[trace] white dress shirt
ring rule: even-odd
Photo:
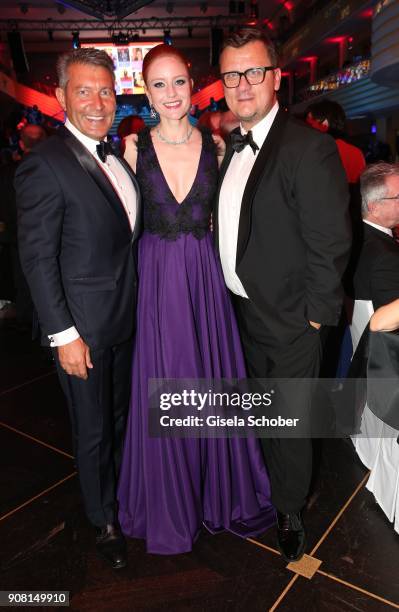
[[[119,197],[127,215],[130,225],[133,231],[136,218],[137,198],[135,189],[129,176],[126,170],[114,155],[108,155],[105,163],[99,159],[96,148],[100,142],[88,137],[81,132],[67,119],[64,126],[79,140],[94,157],[96,161],[107,176]],[[80,337],[80,335],[74,325],[66,330],[49,335],[50,346],[55,347],[67,344]]]
[[[366,219],[363,219],[363,222],[385,233],[391,237],[393,237],[393,233],[391,229],[374,223]]]
[[[260,150],[267,136],[278,111],[279,106],[277,102],[264,118],[251,129],[253,138],[259,149],[254,153],[252,149],[248,144],[240,153],[234,153],[226,172],[220,192],[218,220],[219,228],[219,248],[223,273],[227,287],[234,293],[241,297],[248,298],[244,288],[236,272],[236,262],[238,231],[242,200],[245,188],[250,174]],[[247,133],[240,124],[240,130],[243,135]]]

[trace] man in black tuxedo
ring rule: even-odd
[[[275,47],[256,30],[244,30],[228,38],[221,55],[220,64],[227,105],[240,120],[240,126],[231,136],[221,170],[222,179],[215,216],[215,231],[226,283],[232,292],[249,375],[258,378],[310,378],[318,376],[321,357],[320,327],[336,325],[340,317],[342,296],[341,277],[345,268],[351,241],[348,213],[348,190],[342,165],[333,139],[293,120],[279,107],[276,96],[281,77]],[[312,464],[311,439],[281,438],[262,440],[271,482],[272,500],[278,512],[278,545],[287,561],[299,560],[305,549],[305,534],[301,514],[309,488]]]
[[[21,164],[16,174],[19,244],[21,260],[44,335],[54,349],[60,381],[67,398],[72,422],[74,447],[85,508],[89,519],[96,528],[97,551],[116,569],[126,565],[125,543],[117,522],[116,485],[129,398],[130,370],[136,294],[135,242],[140,228],[140,201],[137,183],[128,165],[114,156],[105,138],[113,123],[116,107],[112,61],[105,52],[87,48],[72,51],[60,57],[58,64],[59,86],[55,92],[68,120],[55,135],[37,147]]]
[[[354,274],[354,298],[364,300],[372,300],[374,309],[379,307],[399,298],[399,246],[393,238],[392,228],[399,224],[399,164],[392,164],[381,162],[369,166],[361,176],[360,181],[362,201],[363,235],[361,247]]]

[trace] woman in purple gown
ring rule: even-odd
[[[160,44],[146,55],[143,67],[147,95],[153,108],[159,113],[160,123],[155,129],[142,131],[136,140],[128,140],[125,156],[135,170],[141,187],[144,211],[144,232],[139,245],[139,288],[136,337],[133,361],[131,402],[118,493],[120,523],[125,536],[145,539],[148,553],[174,554],[189,552],[203,525],[213,532],[228,530],[246,537],[258,535],[274,523],[274,511],[270,501],[270,487],[258,439],[201,439],[151,438],[148,434],[148,378],[245,378],[245,368],[237,327],[209,229],[212,201],[216,192],[218,170],[215,144],[209,132],[193,129],[188,120],[192,86],[185,59],[175,48]]]

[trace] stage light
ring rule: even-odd
[[[73,49],[77,49],[80,48],[80,35],[79,31],[76,31],[72,32],[72,45]]]
[[[164,44],[171,45],[172,45],[172,41],[171,32],[170,30],[164,30],[164,35],[163,40]]]

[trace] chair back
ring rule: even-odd
[[[353,310],[350,325],[349,323],[353,349],[353,353],[354,353],[365,328],[369,321],[374,311],[372,301],[370,300],[355,300],[353,304]]]

